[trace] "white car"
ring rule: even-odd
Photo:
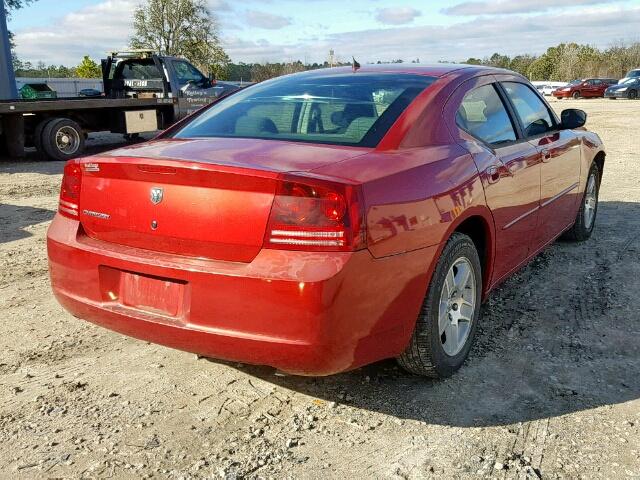
[[[540,84],[536,85],[536,89],[543,95],[547,96],[551,96],[554,91],[565,86],[567,84],[563,82],[548,82],[550,83]]]

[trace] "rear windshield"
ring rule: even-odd
[[[162,76],[152,59],[137,59],[135,60],[126,60],[118,63],[115,68],[114,78],[121,79],[130,79],[145,80],[162,79]]]
[[[435,78],[417,75],[347,73],[331,75],[314,75],[306,74],[284,77],[250,87],[219,102],[196,117],[172,136],[176,138],[229,137],[270,139],[371,147],[376,145],[398,117],[420,92],[432,84]]]

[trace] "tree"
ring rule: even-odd
[[[142,5],[135,10],[133,24],[135,32],[130,41],[131,47],[139,49],[151,49],[163,55],[182,56],[187,58],[201,69],[207,72],[220,66],[225,67],[229,60],[220,44],[217,23],[215,17],[209,9],[205,0],[149,0],[148,4]]]
[[[81,78],[100,78],[102,75],[101,69],[96,62],[91,59],[88,55],[85,55],[82,60],[80,64],[76,68],[76,75]]]

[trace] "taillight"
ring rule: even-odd
[[[58,211],[63,215],[73,219],[79,219],[79,201],[81,185],[82,173],[80,164],[75,160],[70,160],[65,164],[59,199]]]
[[[350,251],[365,247],[363,204],[360,187],[322,180],[297,177],[285,177],[278,183],[265,238],[265,246],[269,248],[303,250],[327,250]]]

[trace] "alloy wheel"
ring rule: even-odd
[[[594,222],[597,205],[597,192],[596,177],[593,173],[589,178],[586,189],[584,201],[584,223],[587,230],[591,228]]]
[[[456,260],[447,273],[440,297],[438,321],[440,340],[445,353],[450,356],[455,356],[463,349],[470,334],[476,306],[477,288],[473,267],[470,261],[465,257],[461,257]]]

